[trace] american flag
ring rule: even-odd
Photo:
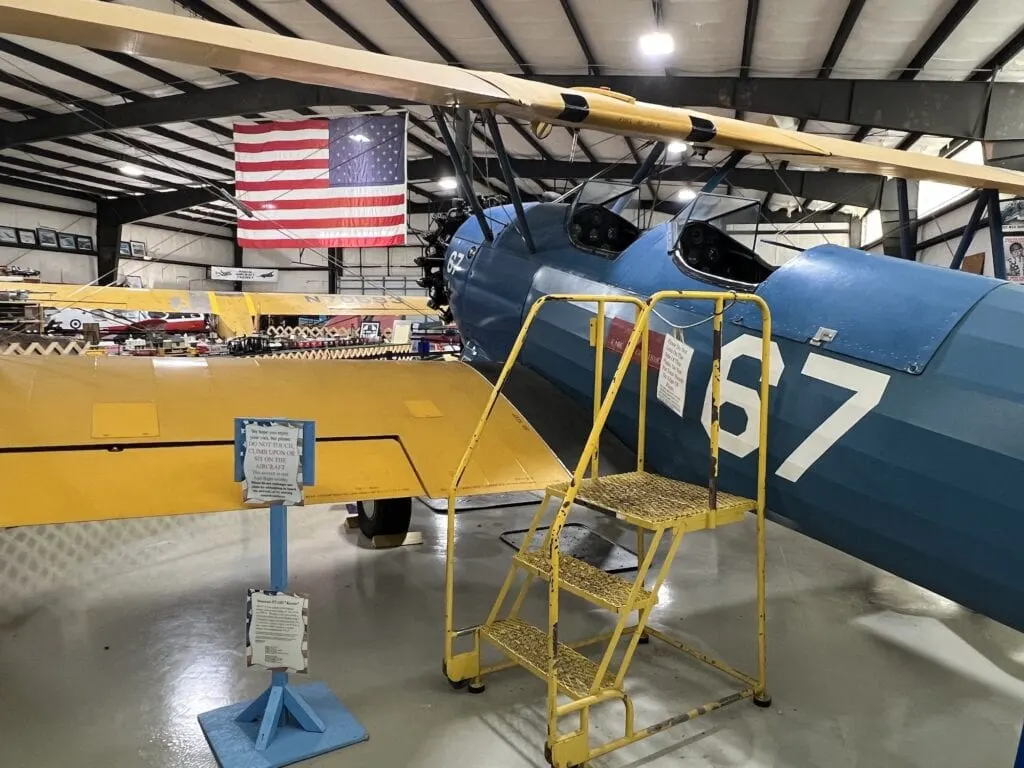
[[[246,248],[359,247],[404,245],[406,241],[406,115],[359,115],[342,117],[282,122],[235,124],[234,131],[236,196],[255,214],[238,213],[238,243]]]

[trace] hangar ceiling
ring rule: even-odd
[[[1024,3],[1008,0],[725,0],[397,0],[355,3],[338,0],[100,0],[396,55],[517,74],[567,85],[607,86],[649,100],[876,144],[937,154],[953,152],[971,140],[1024,141]],[[209,184],[230,190],[232,178],[232,124],[240,120],[293,119],[408,107],[410,114],[409,172],[412,211],[436,210],[452,194],[437,183],[452,169],[427,107],[385,104],[365,95],[4,35],[0,40],[0,183],[97,199],[130,197],[145,210],[229,228],[235,218],[232,205],[214,195]],[[641,142],[585,131],[556,130],[541,143],[522,124],[502,119],[501,131],[527,197],[560,190],[602,169],[614,178],[629,178],[651,148]],[[763,158],[747,157],[730,179],[737,191],[764,199],[770,209],[817,211],[822,220],[844,207],[874,208],[881,195],[881,177],[769,165]],[[661,210],[672,211],[680,189],[704,179],[729,156],[722,150],[703,155],[669,154],[644,196]],[[479,125],[472,135],[480,192],[501,192],[500,172],[484,130]],[[660,27],[674,36],[675,52],[656,60],[642,55],[637,38]]]

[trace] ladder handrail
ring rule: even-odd
[[[598,305],[598,314],[603,317],[605,304],[627,304],[635,306],[637,311],[637,320],[634,330],[639,326],[647,301],[635,296],[608,294],[566,294],[546,294],[534,300],[500,373],[452,479],[448,496],[446,549],[445,632],[445,659],[452,658],[452,643],[457,633],[454,629],[454,595],[455,501],[458,489],[510,373],[521,352],[530,329],[543,306],[550,302],[573,302],[594,303]],[[603,360],[603,339],[596,339],[596,355]],[[601,382],[595,377],[595,396],[599,393]],[[601,372],[595,365],[595,374]]]
[[[575,470],[550,527],[548,539],[550,565],[549,588],[549,615],[548,638],[549,642],[548,699],[549,715],[556,708],[558,687],[556,658],[557,652],[559,585],[559,537],[577,493],[584,474],[611,411],[620,386],[631,363],[641,335],[648,338],[650,317],[655,306],[663,300],[709,300],[715,302],[714,325],[720,337],[725,301],[754,303],[759,307],[762,319],[762,347],[759,424],[757,519],[757,566],[760,573],[764,567],[764,514],[767,455],[767,426],[770,366],[771,323],[769,308],[762,298],[753,294],[724,291],[659,291],[647,299],[630,335]],[[764,636],[760,622],[758,635],[759,681],[762,691],[765,683]],[[713,400],[718,400],[720,353],[720,344],[716,349],[712,378]],[[717,439],[712,437],[712,471],[717,478]],[[759,581],[758,598],[759,617],[764,615],[764,591]],[[641,391],[640,419],[642,423],[646,413],[646,391]],[[641,370],[646,370],[648,359],[640,362]],[[549,741],[557,737],[556,733],[549,733]],[[555,718],[549,717],[549,726]]]

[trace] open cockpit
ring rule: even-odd
[[[764,281],[777,268],[756,252],[760,206],[758,201],[746,198],[701,192],[669,222],[669,254],[680,270],[701,281],[729,288],[748,290]],[[556,202],[567,203],[565,226],[570,243],[577,249],[613,261],[640,237],[654,219],[649,202],[641,200],[639,184],[592,178],[560,197]]]

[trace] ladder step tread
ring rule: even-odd
[[[603,511],[621,515],[627,523],[654,530],[690,521],[697,529],[707,522],[710,512],[708,488],[679,481],[648,472],[631,472],[585,479],[580,484],[576,499],[578,503]],[[756,501],[720,491],[717,495],[717,525],[740,521],[746,512],[756,510]],[[548,488],[553,495],[564,496],[570,483],[564,482]]]
[[[497,621],[480,629],[481,636],[523,667],[543,679],[547,679],[549,660],[549,637],[545,631],[518,618],[511,618]],[[598,670],[598,664],[565,644],[558,643],[557,670],[559,690],[574,700],[588,696]],[[613,687],[614,677],[606,673],[602,687]]]
[[[559,578],[562,588],[595,604],[620,612],[628,605],[633,583],[617,576],[608,573],[585,562],[560,552],[559,557]],[[534,550],[515,555],[516,561],[547,581],[551,573],[550,561],[546,552],[539,550]],[[645,608],[657,601],[651,591],[642,587],[633,608]]]

